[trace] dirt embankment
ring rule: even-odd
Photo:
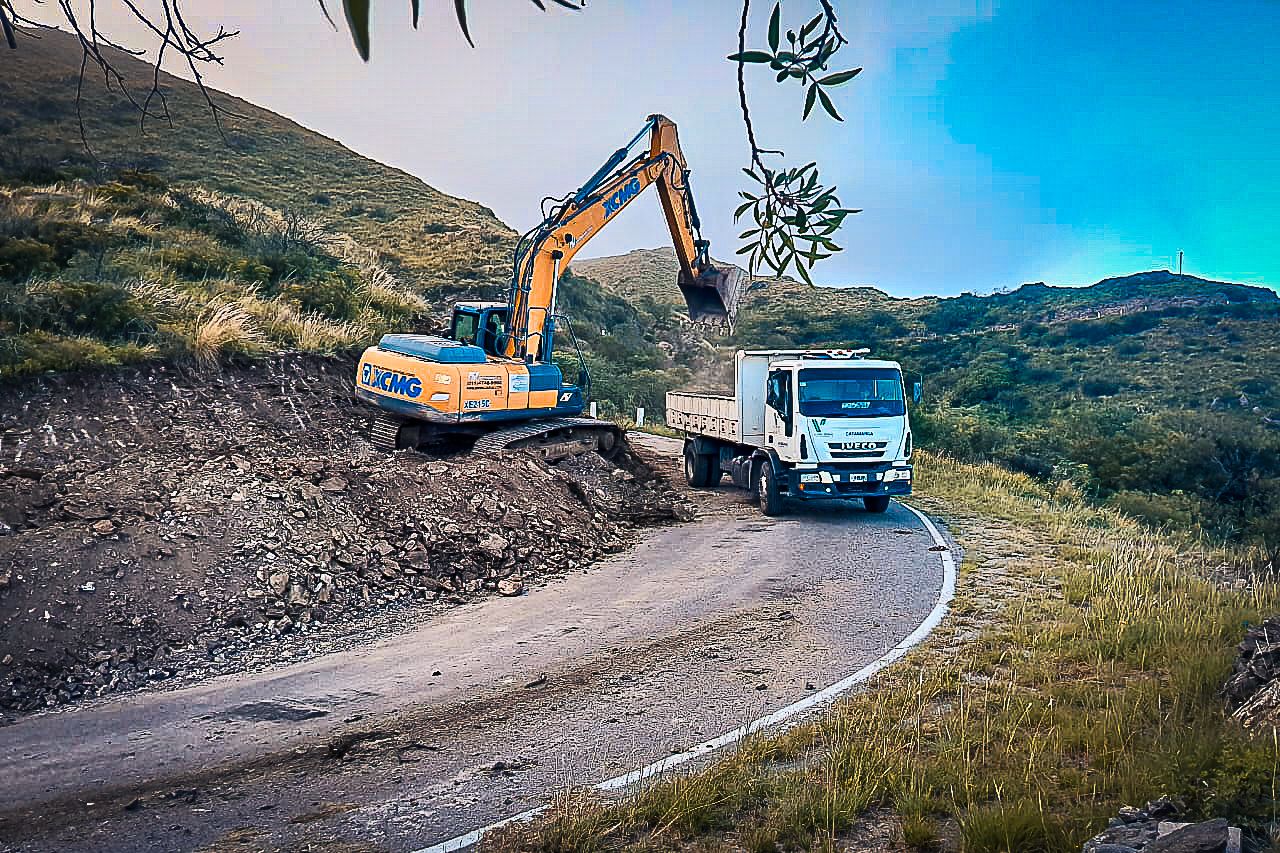
[[[624,545],[633,526],[687,516],[688,510],[666,481],[628,454],[613,464],[592,454],[552,466],[525,456],[432,458],[414,453],[379,454],[365,439],[370,412],[350,399],[351,360],[311,356],[287,356],[212,372],[159,366],[53,379],[0,391],[0,710],[20,713],[159,682],[231,671],[276,658],[308,653],[335,639],[367,639],[386,627],[375,618],[392,611],[414,613],[488,594],[519,594],[530,582],[577,567]]]

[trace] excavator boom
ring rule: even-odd
[[[698,215],[689,182],[689,170],[680,147],[675,124],[664,116],[654,114],[628,145],[619,149],[583,186],[564,202],[555,206],[544,221],[523,237],[518,245],[511,294],[511,334],[506,347],[507,355],[520,358],[538,357],[544,347],[548,321],[554,313],[555,289],[559,275],[578,251],[651,184],[656,186],[679,264],[678,285],[694,322],[731,328],[745,284],[743,272],[735,267],[717,268],[708,257],[709,242],[702,239]],[[630,160],[631,152],[648,136],[646,151]]]

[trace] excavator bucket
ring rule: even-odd
[[[681,271],[678,280],[678,285],[686,300],[689,316],[692,322],[721,327],[733,331],[740,300],[745,293],[748,278],[744,270],[730,266],[723,268],[709,268],[696,278],[691,277]]]

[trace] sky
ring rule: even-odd
[[[838,239],[846,250],[814,268],[820,285],[872,285],[898,296],[987,292],[1037,280],[1073,286],[1147,269],[1175,268],[1179,249],[1187,274],[1280,287],[1280,0],[1213,2],[868,0],[834,3],[849,41],[835,64],[866,69],[853,82],[833,91],[843,124],[816,113],[802,123],[803,91],[798,84],[779,85],[761,68],[748,77],[752,110],[762,145],[785,150],[789,165],[818,160],[825,183],[838,185],[843,205],[865,211],[848,219]],[[340,141],[360,153],[403,169],[444,192],[480,202],[520,231],[537,223],[540,199],[574,190],[655,111],[678,123],[705,232],[717,257],[732,257],[742,225],[732,222],[748,154],[735,88],[737,0],[592,0],[582,11],[541,11],[523,0],[469,0],[473,50],[457,30],[450,2],[426,0],[420,30],[410,29],[408,1],[373,3],[372,60],[362,64],[340,17],[335,32],[313,0],[205,0],[187,9],[195,27],[240,29],[207,81]],[[656,198],[635,202],[581,253],[582,258],[670,244]],[[97,0],[100,25],[128,44],[144,43],[118,0]],[[815,0],[784,0],[784,22],[804,23],[818,7]],[[756,0],[749,42],[761,46],[771,4]]]

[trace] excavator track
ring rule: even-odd
[[[402,424],[400,420],[379,414],[374,420],[370,430],[370,440],[376,449],[383,451],[393,451],[399,449],[399,434]]]
[[[506,450],[522,450],[552,461],[589,452],[597,452],[606,457],[611,457],[621,449],[624,440],[621,430],[612,422],[586,418],[574,417],[539,420],[493,431],[478,439],[473,448],[473,453],[489,455]]]

